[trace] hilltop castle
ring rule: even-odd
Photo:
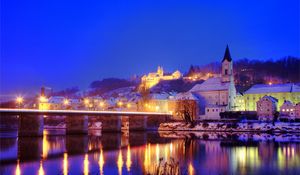
[[[177,70],[171,74],[165,74],[163,68],[160,66],[158,66],[157,72],[152,72],[147,74],[149,75],[144,75],[141,80],[142,80],[142,86],[147,89],[148,89],[158,84],[160,81],[165,80],[175,80],[181,78],[182,76],[181,72]]]

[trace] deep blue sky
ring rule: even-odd
[[[242,1],[238,2],[234,0],[201,2],[197,0],[167,1],[158,0],[140,1],[105,1],[96,0],[92,1],[56,0],[1,0],[1,75],[0,80],[1,94],[31,93],[37,91],[43,84],[58,90],[68,87],[78,86],[83,89],[87,87],[91,81],[107,77],[115,77],[128,78],[134,74],[142,74],[156,70],[157,65],[161,65],[168,71],[180,70],[185,72],[191,64],[199,65],[221,60],[227,43],[229,44],[233,59],[244,58],[275,59],[290,55],[299,57],[299,0]]]

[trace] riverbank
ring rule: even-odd
[[[202,122],[196,123],[194,127],[190,127],[192,126],[183,122],[171,122],[167,123],[161,123],[158,129],[160,131],[198,131],[219,132],[260,132],[281,133],[300,133],[300,123],[275,122],[274,126],[272,123],[266,122],[248,122],[244,123],[240,122]]]

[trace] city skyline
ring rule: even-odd
[[[35,92],[43,85],[50,86],[58,90],[74,86],[78,86],[82,89],[86,88],[92,81],[110,77],[127,78],[135,74],[142,75],[155,70],[158,65],[162,65],[167,71],[187,71],[190,64],[201,65],[218,61],[223,55],[224,49],[228,43],[234,60],[246,58],[265,60],[272,58],[277,59],[287,56],[299,56],[299,7],[296,1],[285,2],[281,1],[264,2],[238,3],[233,1],[221,2],[217,4],[192,2],[188,3],[175,2],[171,4],[159,2],[152,4],[135,3],[127,4],[118,3],[104,4],[98,3],[82,6],[75,3],[29,3],[14,5],[12,1],[3,1],[1,13],[3,17],[1,37],[1,95],[14,93]],[[277,13],[282,10],[285,13]],[[80,15],[75,12],[79,11]]]

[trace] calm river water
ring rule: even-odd
[[[102,134],[96,131],[91,133],[87,136],[69,136],[59,135],[60,130],[46,130],[43,137],[27,138],[20,138],[14,137],[16,132],[2,132],[0,143],[1,147],[0,158],[0,174],[54,175],[63,174],[102,174],[106,175],[117,174],[155,174],[156,168],[159,162],[171,162],[172,159],[180,168],[182,174],[273,174],[300,174],[300,136],[294,135],[276,135],[276,137],[266,134],[236,134],[214,133],[180,133],[135,132],[119,134]]]

